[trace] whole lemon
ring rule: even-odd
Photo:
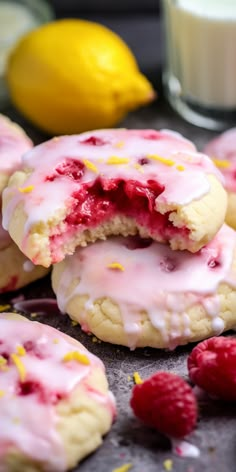
[[[16,46],[9,59],[7,70],[7,80],[12,100],[14,104],[26,117],[43,130],[51,134],[70,134],[97,128],[111,127],[116,124],[130,111],[152,100],[155,95],[151,85],[144,75],[139,71],[136,60],[128,47],[120,37],[107,28],[97,23],[76,19],[66,19],[52,22],[41,27],[26,35]]]

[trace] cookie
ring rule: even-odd
[[[0,457],[1,471],[14,472],[35,472],[41,471],[62,472],[74,467],[82,458],[96,449],[102,443],[102,437],[110,429],[115,413],[115,404],[113,396],[109,391],[103,363],[88,351],[79,342],[51,327],[16,315],[0,314],[0,423]]]
[[[174,251],[168,246],[153,241],[134,238],[111,238],[106,241],[99,241],[84,248],[77,248],[76,253],[53,267],[52,283],[60,310],[68,313],[71,318],[79,322],[83,330],[94,334],[103,341],[127,346],[132,349],[139,347],[171,348],[218,334],[236,325],[236,232],[225,224],[211,242],[197,253],[193,254],[187,251]]]
[[[0,210],[0,267],[5,269],[0,271],[0,293],[11,291],[22,287],[44,276],[49,271],[40,266],[34,266],[19,249],[10,237],[9,233],[2,228],[2,216]],[[10,174],[21,167],[21,162],[22,154],[32,148],[32,142],[18,125],[14,123],[6,117],[0,114],[0,204],[2,192],[8,181]]]
[[[223,133],[209,142],[206,146],[204,152],[210,156],[213,160],[216,166],[219,168],[223,175],[225,180],[225,188],[228,194],[228,205],[226,215],[226,223],[235,229],[236,229],[236,127]]]
[[[48,272],[48,270],[41,266],[36,266],[21,252],[17,246],[11,239],[8,234],[2,230],[1,232],[1,223],[0,225],[0,265],[1,269],[0,274],[0,293],[3,293],[16,290],[25,286],[32,282],[37,280],[45,276]]]
[[[173,249],[187,249],[193,252],[197,251],[211,239],[223,223],[227,204],[226,193],[220,181],[222,176],[208,157],[196,152],[194,145],[178,134],[168,131],[138,130],[100,130],[79,135],[55,138],[34,148],[24,156],[24,171],[13,174],[3,195],[3,204],[4,226],[25,255],[35,263],[47,267],[62,260],[68,254],[72,254],[78,245],[82,246],[111,235],[133,235],[138,233],[144,238],[149,237],[162,242],[168,242]]]
[[[13,122],[7,117],[1,114],[0,115],[0,194],[6,185],[11,174],[21,167],[21,158],[23,154],[32,148],[32,142],[19,125]]]

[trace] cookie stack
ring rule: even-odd
[[[222,176],[211,160],[206,156],[197,152],[193,144],[178,134],[169,131],[139,130],[120,130],[95,131],[73,136],[55,138],[30,150],[24,157],[22,170],[13,174],[3,194],[3,216],[4,226],[21,250],[34,264],[46,267],[53,265],[52,282],[60,309],[79,322],[85,331],[91,332],[104,341],[125,345],[131,348],[148,346],[160,348],[171,348],[215,334],[231,328],[235,325],[236,293],[235,289],[236,271],[234,260],[235,232],[223,224],[227,205],[227,196],[222,184]]]
[[[33,265],[27,258],[18,248],[16,244],[12,240],[7,232],[2,227],[2,216],[0,211],[0,266],[5,269],[0,271],[0,293],[6,292],[20,288],[35,280],[44,276],[49,271],[46,268]],[[0,202],[3,190],[7,184],[10,175],[15,171],[21,167],[21,158],[23,154],[32,148],[32,143],[21,127],[6,117],[0,114]]]

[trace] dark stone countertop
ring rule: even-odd
[[[96,452],[85,459],[75,471],[86,472],[111,472],[115,468],[129,462],[133,464],[132,472],[165,472],[163,461],[167,459],[173,459],[173,472],[234,472],[236,468],[236,405],[222,404],[212,400],[205,400],[200,403],[199,421],[197,429],[189,438],[190,442],[199,447],[201,453],[199,458],[181,458],[174,455],[171,451],[171,446],[169,440],[160,434],[142,425],[134,417],[129,406],[129,402],[133,381],[127,379],[137,370],[143,378],[161,369],[172,371],[187,378],[186,358],[193,346],[189,346],[178,348],[173,352],[150,349],[138,349],[132,352],[127,348],[101,343],[93,343],[91,337],[82,332],[78,326],[72,327],[70,319],[66,316],[53,313],[37,316],[37,320],[50,324],[78,339],[90,350],[104,361],[107,371],[110,387],[117,400],[118,416],[111,431],[106,437],[103,444]],[[175,115],[163,99],[150,106],[140,110],[128,116],[121,126],[132,128],[169,128],[180,132],[195,142],[201,150],[205,142],[215,134],[190,125]],[[34,283],[24,289],[18,291],[16,295],[23,294],[27,298],[34,298],[48,296],[53,296],[50,286],[50,276],[45,279]],[[14,110],[9,109],[7,114],[20,123],[37,143],[47,138],[28,125]],[[4,303],[13,298],[12,294],[0,296],[0,303]]]

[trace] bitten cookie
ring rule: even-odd
[[[20,288],[44,276],[48,271],[44,268],[40,266],[35,266],[29,261],[12,240],[7,232],[2,227],[2,214],[0,209],[0,265],[1,269],[0,276],[0,293],[6,292]],[[32,148],[32,142],[20,127],[4,116],[0,114],[0,205],[3,188],[7,185],[10,174],[21,167],[22,159],[22,154]]]
[[[225,224],[211,242],[197,253],[193,254],[187,251],[172,251],[169,246],[147,240],[132,238],[111,238],[106,241],[100,241],[83,248],[78,248],[73,256],[69,256],[62,262],[53,266],[52,283],[60,310],[68,313],[71,318],[79,322],[85,331],[91,332],[104,341],[127,346],[131,348],[149,346],[159,348],[171,348],[218,334],[236,325],[236,233]]]
[[[228,193],[228,204],[226,216],[226,223],[236,229],[236,127],[223,133],[219,136],[208,143],[205,148],[204,152],[210,156],[213,160],[215,164],[221,171],[224,176],[225,180],[225,188]]]
[[[79,135],[55,138],[35,148],[24,156],[24,170],[13,175],[3,196],[4,227],[8,229],[12,237],[24,253],[36,264],[49,265],[60,261],[68,254],[72,254],[78,245],[83,246],[98,239],[104,239],[108,236],[121,234],[126,236],[138,233],[144,238],[149,237],[162,242],[169,242],[173,249],[187,249],[194,252],[211,240],[224,221],[227,202],[226,193],[220,181],[222,176],[208,157],[196,152],[194,145],[178,134],[168,131],[136,130],[100,130]]]
[[[110,429],[115,413],[115,403],[111,392],[109,392],[103,364],[98,358],[90,353],[77,341],[49,326],[27,320],[14,314],[0,314],[0,321],[0,443],[0,472],[32,472],[36,471],[63,472],[75,466],[77,462],[97,448],[102,443],[102,437]]]

